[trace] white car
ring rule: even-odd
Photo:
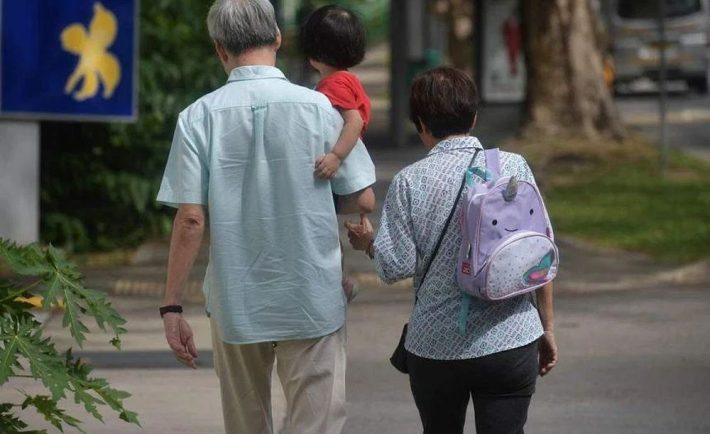
[[[707,0],[665,0],[665,42],[661,42],[659,32],[659,2],[655,0],[612,0],[607,10],[609,15],[611,44],[615,70],[615,84],[622,85],[640,78],[658,79],[660,66],[660,48],[665,47],[667,63],[667,80],[685,80],[689,86],[701,93],[707,93],[710,74],[709,50],[710,38],[710,15]]]

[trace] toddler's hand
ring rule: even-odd
[[[337,171],[340,167],[341,161],[334,153],[329,153],[317,159],[314,172],[316,176],[322,179],[332,179],[336,175]]]

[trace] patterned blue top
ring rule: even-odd
[[[542,325],[530,294],[494,302],[472,298],[466,333],[462,334],[457,327],[463,296],[455,277],[457,255],[461,241],[460,224],[460,211],[456,210],[438,253],[428,272],[424,284],[418,291],[418,297],[410,319],[405,346],[411,353],[428,359],[449,360],[475,358],[523,346],[532,342],[543,334]],[[440,142],[432,149],[427,157],[405,168],[394,177],[384,203],[381,224],[374,245],[376,268],[380,277],[388,283],[414,276],[414,288],[419,286],[425,265],[429,262],[435,246],[455,199],[466,169],[476,148],[483,148],[475,137],[457,137]],[[501,176],[517,175],[518,179],[534,182],[532,173],[523,156],[506,152],[500,152]],[[473,165],[485,167],[485,153],[480,152]]]

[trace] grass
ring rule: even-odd
[[[601,246],[641,252],[660,259],[687,262],[710,257],[710,164],[679,153],[671,154],[666,178],[661,178],[658,152],[652,145],[638,138],[630,138],[623,142],[607,141],[582,141],[578,139],[554,138],[541,143],[514,141],[508,145],[528,158],[544,193],[548,210],[557,233],[582,239]]]

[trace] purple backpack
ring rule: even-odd
[[[458,284],[464,293],[487,300],[502,300],[532,291],[552,281],[557,273],[559,262],[558,249],[553,240],[553,233],[540,192],[534,184],[508,176],[500,177],[499,153],[498,149],[485,150],[486,171],[479,167],[469,168],[466,173],[467,191],[462,198],[461,215],[462,242],[458,258],[457,271]],[[485,182],[474,183],[473,175],[479,175]],[[464,297],[466,311],[469,303],[468,297]]]

